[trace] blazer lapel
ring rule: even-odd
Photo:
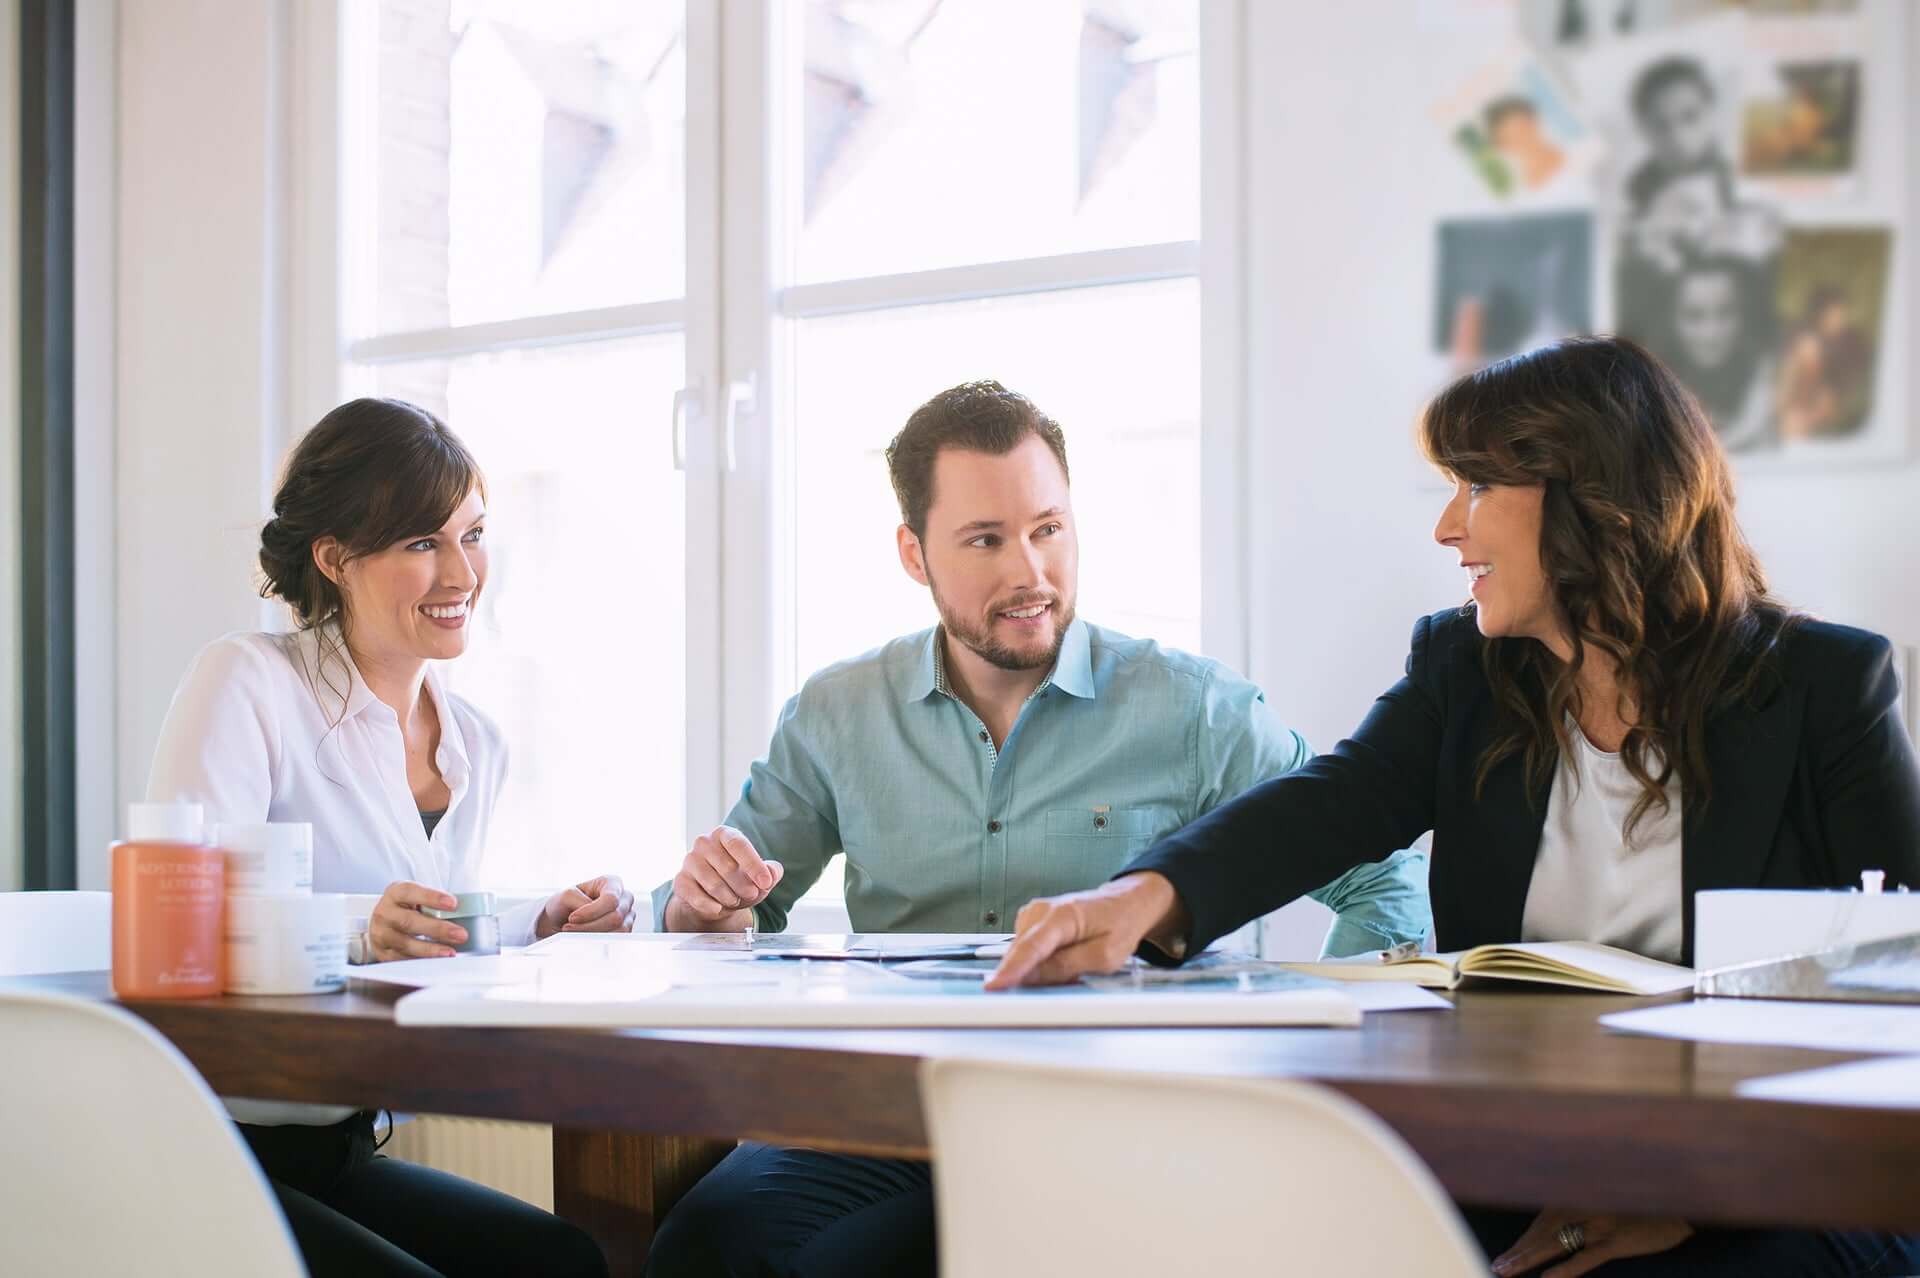
[[[1702,890],[1758,887],[1762,882],[1791,781],[1799,736],[1800,707],[1797,699],[1777,689],[1762,705],[1738,704],[1709,719],[1706,729],[1706,759],[1712,790],[1705,807],[1688,803],[1683,814],[1683,962],[1692,963],[1695,893]]]

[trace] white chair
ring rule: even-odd
[[[23,975],[107,969],[111,962],[111,893],[103,891],[0,891],[0,975]]]
[[[1327,1089],[1304,1083],[1159,1075],[968,1060],[933,1060],[922,1066],[921,1089],[932,1149],[941,1269],[944,1278],[1017,1278],[1022,1275],[1098,1274],[1103,1278],[1166,1278],[1170,1275],[1418,1274],[1426,1278],[1485,1278],[1487,1262],[1433,1176],[1392,1131],[1364,1109]]]
[[[0,1196],[8,1223],[0,1232],[0,1274],[258,1275],[265,1278],[302,1277],[306,1272],[270,1187],[209,1089],[178,1050],[135,1016],[103,1003],[9,986],[0,980],[0,1074],[0,1131],[5,1132],[6,1154],[0,1161]]]

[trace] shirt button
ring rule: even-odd
[[[990,834],[996,834],[1000,831],[1002,827],[1000,822],[996,820],[990,820],[987,824],[987,829]]]
[[[990,911],[985,912],[984,918],[984,922],[990,926],[997,924],[999,916],[996,911]]]
[[[1108,823],[1106,816],[1096,816],[1094,820],[1094,826],[1098,829],[1104,829]]]
[[[979,732],[979,738],[982,743],[990,743],[990,734],[984,729]]]

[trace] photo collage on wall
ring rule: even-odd
[[[1898,45],[1876,53],[1875,0],[1516,0],[1512,37],[1469,72],[1435,86],[1429,114],[1455,166],[1460,211],[1438,218],[1433,349],[1458,373],[1570,334],[1606,330],[1638,339],[1668,363],[1697,395],[1729,451],[1748,458],[1835,459],[1896,455],[1906,445],[1903,415],[1878,402],[1895,292],[1892,216],[1874,217],[1864,197],[1873,179],[1902,194],[1905,174],[1873,174],[1868,107],[1873,93],[1905,93]]]

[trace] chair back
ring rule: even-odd
[[[111,893],[103,891],[0,891],[0,976],[108,969],[111,963]]]
[[[1366,1110],[1329,1089],[1297,1082],[1161,1075],[957,1059],[928,1061],[922,1068],[922,1096],[933,1153],[941,1269],[944,1278],[1008,1278],[1015,1275],[1099,1274],[1104,1278],[1162,1278],[1175,1274],[1418,1274],[1432,1278],[1485,1278],[1487,1262],[1431,1173],[1390,1129]]]
[[[17,987],[0,982],[0,1071],[0,1132],[6,1133],[6,1156],[0,1159],[0,1202],[6,1205],[7,1228],[0,1229],[0,1274],[135,1274],[185,1278],[214,1274],[301,1278],[306,1272],[271,1187],[208,1087],[177,1049],[135,1016],[107,1003]]]

